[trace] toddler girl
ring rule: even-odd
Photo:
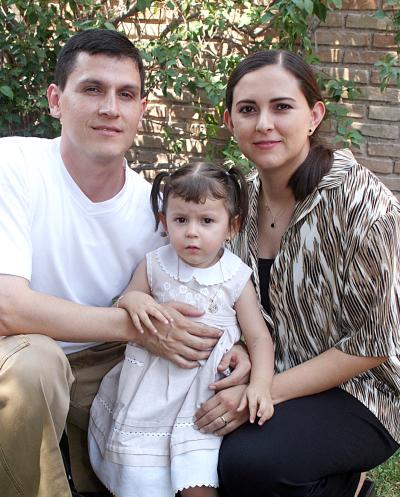
[[[202,433],[194,426],[193,417],[198,407],[213,394],[209,387],[217,379],[217,368],[223,355],[239,340],[241,329],[248,348],[252,365],[250,384],[244,394],[238,409],[243,410],[248,406],[252,424],[258,416],[260,425],[272,416],[273,408],[270,391],[274,360],[272,341],[259,309],[254,288],[250,280],[251,270],[236,256],[224,247],[224,243],[242,228],[247,212],[248,200],[245,178],[235,167],[227,171],[217,166],[202,163],[182,167],[172,174],[160,173],[153,183],[151,198],[157,228],[160,221],[171,243],[147,255],[137,269],[126,291],[118,302],[118,306],[126,309],[138,329],[143,332],[142,323],[152,333],[158,332],[148,316],[174,324],[162,303],[173,301],[185,302],[203,310],[205,314],[197,320],[222,330],[223,334],[207,359],[193,369],[184,369],[130,342],[127,346],[124,360],[106,375],[92,406],[89,430],[89,451],[95,472],[107,487],[119,497],[173,497],[179,490],[183,497],[216,497],[218,452],[222,437]],[[221,418],[221,422],[226,425],[229,421]],[[162,199],[160,192],[164,184]]]

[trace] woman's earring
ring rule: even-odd
[[[309,128],[308,133],[308,134],[310,137],[313,133],[315,131],[311,128]]]

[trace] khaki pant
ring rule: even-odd
[[[73,477],[79,491],[92,491],[100,488],[100,484],[90,469],[87,452],[86,435],[90,406],[103,376],[122,359],[125,345],[121,344],[104,344],[66,357],[54,340],[42,335],[17,335],[0,339],[0,497],[71,497],[58,444],[68,415],[68,425],[67,430],[69,442]]]

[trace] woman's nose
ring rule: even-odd
[[[272,117],[270,113],[265,111],[260,113],[259,118],[256,124],[256,131],[264,133],[274,128]]]

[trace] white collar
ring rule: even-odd
[[[212,266],[207,268],[201,268],[193,267],[187,264],[181,259],[179,259],[179,279],[178,276],[178,256],[171,245],[165,245],[156,250],[156,257],[162,269],[171,277],[183,283],[187,283],[193,279],[200,285],[213,285],[226,282],[231,279],[237,272],[241,265],[241,260],[229,250],[224,247],[224,252],[220,260]]]

